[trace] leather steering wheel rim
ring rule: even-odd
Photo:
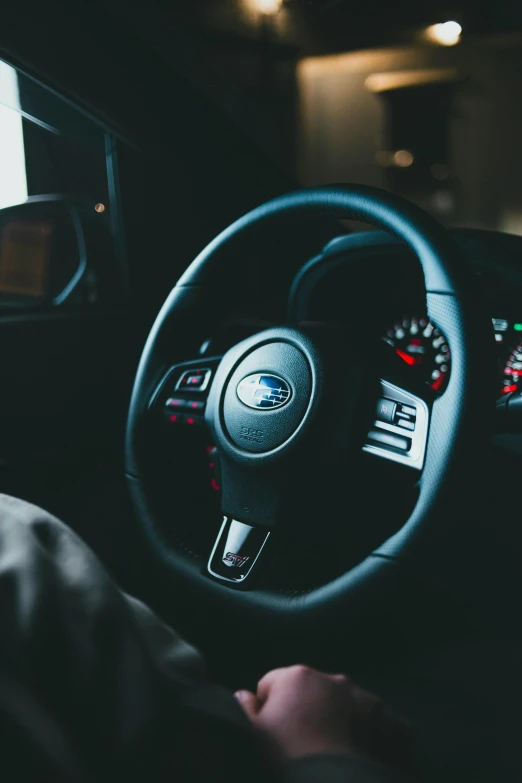
[[[427,563],[447,553],[454,522],[449,513],[448,500],[453,487],[471,488],[479,468],[489,411],[493,411],[494,358],[491,350],[491,385],[484,381],[484,345],[492,344],[491,323],[467,290],[463,259],[449,234],[436,220],[405,200],[376,188],[354,185],[334,185],[303,190],[274,199],[243,216],[214,239],[189,266],[167,298],[151,330],[138,367],[128,415],[125,458],[128,484],[136,515],[153,553],[185,587],[207,602],[227,605],[230,610],[308,622],[314,616],[323,619],[354,610],[365,591],[377,591],[389,577],[390,562]],[[329,583],[299,596],[261,589],[237,591],[209,579],[202,573],[201,564],[182,549],[168,546],[160,531],[146,479],[147,467],[140,452],[138,432],[151,395],[165,371],[165,346],[180,352],[180,362],[187,358],[183,339],[209,309],[220,306],[214,299],[218,281],[225,275],[237,241],[243,242],[267,223],[289,219],[299,221],[326,217],[362,221],[384,229],[406,244],[418,258],[424,275],[428,315],[445,334],[452,356],[452,369],[447,388],[433,405],[425,462],[415,509],[400,530],[354,568]],[[478,345],[482,348],[478,362]]]

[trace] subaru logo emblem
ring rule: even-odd
[[[254,374],[248,376],[241,380],[237,387],[237,395],[244,404],[252,408],[265,410],[279,408],[289,402],[292,393],[289,384],[278,376],[267,374]]]

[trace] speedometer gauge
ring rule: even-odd
[[[522,387],[521,381],[522,373],[522,343],[519,343],[511,352],[506,362],[503,378],[503,393],[505,394],[515,391],[519,391]]]
[[[398,356],[417,373],[418,377],[430,384],[433,389],[440,392],[445,388],[449,375],[451,362],[449,347],[445,338],[436,326],[425,316],[407,316],[397,322],[387,330],[383,336],[384,340],[394,347]],[[520,348],[522,356],[522,346]]]

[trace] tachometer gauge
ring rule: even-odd
[[[522,389],[521,376],[522,378],[522,343],[519,343],[511,352],[506,362],[503,375],[503,393],[505,394]]]
[[[444,336],[426,316],[408,316],[398,321],[383,334],[383,339],[395,348],[396,354],[436,391],[442,392],[449,377],[451,361],[449,347]]]

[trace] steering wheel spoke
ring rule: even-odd
[[[222,581],[238,584],[244,583],[251,575],[256,564],[268,542],[270,531],[266,529],[249,525],[225,516],[207,564],[208,573],[213,577]]]

